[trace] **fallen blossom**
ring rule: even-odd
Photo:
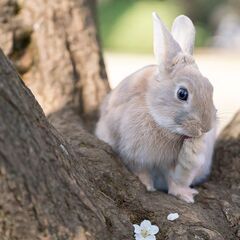
[[[156,240],[155,233],[156,235],[159,231],[159,230],[158,226],[154,225],[153,226],[149,220],[143,220],[140,225],[140,226],[136,224],[133,224],[134,228],[135,238],[135,240]]]
[[[172,221],[173,221],[179,218],[179,214],[177,213],[171,213],[167,216],[167,220]]]

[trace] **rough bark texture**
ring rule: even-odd
[[[31,89],[46,114],[56,111],[67,105],[75,106],[83,117],[88,120],[96,119],[97,110],[99,103],[109,90],[109,86],[107,80],[94,21],[93,14],[95,1],[83,0],[65,0],[61,1],[55,0],[48,1],[44,0],[2,0],[0,3],[0,45],[3,49],[5,53],[15,64],[19,72],[22,76],[25,82]]]
[[[41,109],[31,93],[1,53],[0,58],[0,189],[0,235],[2,240],[13,239],[22,239],[26,240],[41,239],[125,239],[133,239],[132,223],[138,223],[144,219],[149,219],[160,227],[160,232],[156,239],[213,239],[220,240],[240,238],[240,214],[239,165],[239,114],[223,133],[217,145],[213,175],[211,180],[199,188],[200,193],[193,205],[187,204],[173,197],[161,192],[148,193],[140,183],[122,164],[109,147],[84,130],[79,123],[80,119],[74,110],[68,106],[50,116],[50,120],[55,128],[47,121]],[[175,222],[166,221],[166,216],[171,212],[178,212],[181,217]]]
[[[51,112],[48,121],[33,95],[1,52],[0,57],[0,240],[57,240],[84,240],[103,239],[126,240],[133,239],[132,223],[139,223],[146,218],[161,227],[157,239],[178,240],[193,239],[232,240],[240,238],[240,165],[240,112],[224,131],[217,142],[213,172],[210,180],[199,188],[200,193],[193,205],[187,204],[173,197],[161,192],[148,193],[142,185],[124,166],[108,145],[103,143],[87,132],[81,126],[82,119],[76,109],[87,115],[92,115],[99,101],[108,89],[94,26],[88,4],[95,1],[79,1],[1,0],[0,5],[0,28],[1,34],[0,43],[7,55],[11,57],[26,82],[30,86],[47,113]],[[179,212],[180,218],[174,222],[167,221],[166,217],[171,212]]]
[[[213,174],[213,180],[220,182],[229,188],[238,191],[240,190],[240,110],[229,124],[222,132],[219,138],[219,140],[216,146],[217,150],[215,154],[215,162]],[[240,211],[238,219],[240,224]],[[240,197],[238,201],[240,205]]]

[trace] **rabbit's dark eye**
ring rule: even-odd
[[[178,99],[182,100],[183,101],[187,101],[188,97],[188,90],[185,88],[179,88],[178,92],[177,90],[177,95]]]

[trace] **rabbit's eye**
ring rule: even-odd
[[[177,90],[177,95],[178,99],[182,100],[183,101],[187,101],[188,97],[188,90],[185,88],[179,88],[178,92]]]

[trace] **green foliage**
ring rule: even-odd
[[[196,29],[196,40],[195,45],[196,47],[200,47],[207,46],[209,43],[211,36],[211,32],[205,25],[201,24],[197,24],[195,25]]]
[[[148,53],[152,52],[152,21],[151,14],[153,11],[157,11],[162,19],[166,24],[170,28],[172,22],[177,15],[182,14],[186,14],[190,16],[196,25],[197,31],[197,37],[196,42],[197,46],[201,46],[206,45],[211,35],[211,29],[208,25],[208,16],[210,15],[216,5],[218,0],[208,1],[210,0],[194,0],[196,1],[183,0],[108,0],[102,1],[99,5],[98,12],[100,32],[104,48],[113,51],[129,52],[144,53]],[[219,2],[223,2],[225,0],[219,0]]]
[[[169,28],[172,21],[176,16],[182,12],[182,9],[173,2],[175,1],[157,1],[151,0],[147,1],[139,0],[114,0],[104,3],[100,4],[99,9],[99,17],[100,31],[104,47],[111,50],[118,51],[135,52],[139,52],[143,53],[152,51],[152,20],[151,13],[156,10]]]

